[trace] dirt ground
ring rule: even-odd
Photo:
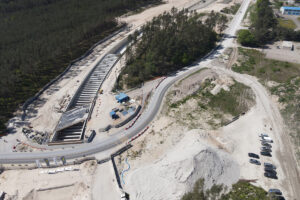
[[[134,199],[149,199],[153,198],[158,199],[166,196],[175,199],[179,199],[182,194],[190,189],[182,186],[182,182],[190,182],[179,174],[179,172],[189,170],[183,163],[189,160],[181,161],[170,160],[170,152],[175,151],[178,157],[189,159],[197,159],[193,157],[192,142],[188,143],[192,148],[188,150],[182,147],[182,151],[178,152],[176,150],[180,149],[182,140],[186,140],[185,137],[192,137],[191,131],[197,133],[198,140],[205,144],[210,148],[224,152],[229,153],[231,158],[239,163],[239,179],[252,180],[255,185],[262,187],[266,190],[273,188],[279,188],[283,193],[286,199],[297,199],[295,188],[299,183],[297,183],[298,177],[293,168],[294,164],[289,159],[287,163],[281,161],[287,160],[287,153],[283,146],[290,145],[279,139],[283,136],[277,131],[284,127],[278,124],[282,123],[282,119],[272,118],[277,116],[270,112],[265,104],[273,100],[267,94],[266,90],[260,91],[262,86],[252,85],[256,95],[256,104],[251,110],[234,122],[226,126],[216,130],[211,130],[209,124],[198,126],[202,128],[189,130],[187,126],[181,126],[180,123],[176,123],[176,119],[166,115],[167,109],[163,107],[161,113],[152,124],[150,129],[134,143],[134,147],[126,154],[121,157],[120,172],[128,167],[123,161],[127,157],[130,166],[130,170],[124,177],[125,182],[124,186],[126,190],[132,194]],[[249,158],[247,154],[251,152],[259,154],[261,145],[257,134],[266,133],[274,140],[272,157],[267,157],[261,156],[260,161],[272,163],[277,166],[278,180],[271,179],[264,177],[264,173],[263,166],[254,165],[249,163]],[[173,174],[169,174],[164,170],[167,165],[170,170],[174,168],[180,170]],[[194,151],[198,153],[202,152],[203,146],[199,144],[199,149]],[[224,71],[218,69],[214,68],[215,72],[224,73]],[[145,175],[148,181],[141,183]],[[181,112],[190,112],[183,107]],[[226,70],[226,74],[236,74]],[[242,74],[236,80],[241,81]],[[208,168],[209,164],[200,167]],[[243,83],[249,84],[247,81],[243,80]],[[171,184],[175,186],[165,188]],[[156,185],[151,189],[149,185]],[[274,106],[274,102],[271,102],[272,106]],[[232,173],[230,177],[235,177]],[[273,123],[277,120],[277,124]],[[210,181],[211,176],[208,176]],[[180,168],[177,167],[181,164]],[[289,168],[294,170],[288,170]],[[216,181],[220,180],[216,178]]]
[[[282,47],[282,42],[276,42],[273,44],[268,46],[261,51],[266,54],[266,58],[278,60],[283,61],[296,63],[300,63],[300,43],[298,42],[293,42],[294,46],[294,50],[292,52],[290,49],[286,49]]]
[[[119,200],[121,194],[119,189],[117,183],[111,162],[106,162],[98,166],[95,172],[93,181],[92,186],[92,200]]]
[[[89,161],[77,166],[68,166],[73,169],[70,171],[57,172],[56,174],[48,174],[47,171],[55,169],[46,169],[22,170],[8,170],[3,172],[0,176],[0,184],[1,190],[6,191],[6,199],[23,200],[46,200],[55,198],[55,200],[72,199],[82,200],[86,200],[91,199],[91,185],[92,181],[97,165],[96,161]],[[61,167],[56,169],[63,169]]]
[[[125,173],[124,178],[124,186],[126,191],[130,193],[132,199],[180,199],[183,194],[191,189],[195,181],[201,177],[206,179],[205,185],[207,189],[214,184],[223,184],[229,186],[240,178],[247,179],[247,175],[240,173],[240,168],[232,156],[235,146],[242,146],[248,148],[253,148],[253,143],[248,143],[247,138],[240,144],[241,140],[231,141],[228,137],[229,134],[224,134],[215,129],[208,123],[206,119],[212,118],[212,114],[203,112],[199,115],[193,115],[199,120],[198,126],[191,128],[179,122],[180,120],[187,121],[179,117],[191,111],[183,104],[178,111],[182,114],[175,116],[170,116],[168,107],[169,103],[165,103],[160,114],[152,124],[151,128],[133,144],[133,148],[120,157],[119,167],[121,171],[127,168],[127,164],[123,162],[127,158],[130,165],[130,171]],[[176,83],[170,90],[169,94],[177,90],[178,86],[182,89],[174,101],[181,99],[197,90],[197,84],[208,78],[209,80],[217,74],[210,70],[203,70],[198,73]],[[197,104],[191,104],[193,101],[186,101],[188,107],[197,107]],[[223,143],[226,137],[230,142],[226,147]],[[167,95],[165,102],[173,101]],[[201,160],[201,163],[195,163],[191,160]],[[225,81],[222,86],[231,83]],[[242,154],[237,155],[247,158],[247,152],[244,157]],[[231,134],[232,138],[236,139],[236,135]],[[221,168],[215,168],[216,163]],[[255,173],[255,167],[251,170]],[[247,169],[251,168],[253,166],[248,166]],[[250,134],[249,132],[244,134]]]

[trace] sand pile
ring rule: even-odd
[[[180,199],[183,195],[185,193],[191,190],[195,181],[201,178],[205,178],[205,188],[209,188],[214,184],[223,184],[229,186],[239,179],[239,166],[230,156],[230,155],[219,150],[209,147],[201,142],[201,136],[192,130],[186,133],[183,139],[158,160],[152,164],[142,167],[132,171],[128,174],[128,182],[126,185],[126,191],[130,193],[131,199],[147,200],[148,199]]]

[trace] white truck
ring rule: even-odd
[[[273,141],[271,137],[268,136],[264,137],[263,135],[262,140],[263,141],[267,141],[265,142],[273,143]]]

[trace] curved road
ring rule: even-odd
[[[172,76],[170,76],[163,81],[156,90],[147,108],[133,127],[127,130],[118,132],[114,134],[110,137],[98,143],[92,143],[72,149],[46,152],[38,152],[24,153],[18,152],[0,153],[0,163],[32,163],[36,160],[47,158],[50,159],[56,157],[65,156],[65,158],[70,159],[84,156],[93,154],[107,150],[120,144],[139,133],[141,131],[154,119],[159,110],[165,94],[168,89],[172,84],[186,76],[206,66],[219,55],[228,47],[232,46],[233,41],[233,37],[238,29],[245,13],[249,5],[250,0],[244,0],[239,10],[229,25],[226,31],[225,30],[226,35],[217,48],[195,65],[190,66],[183,69]]]

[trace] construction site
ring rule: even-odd
[[[281,164],[294,162],[293,150],[283,148],[291,145],[289,138],[285,137],[283,121],[278,108],[279,104],[256,77],[232,71],[231,66],[240,62],[237,51],[239,47],[234,37],[237,31],[247,19],[247,8],[255,2],[248,0],[234,0],[230,1],[218,0],[199,1],[195,0],[167,0],[162,4],[151,7],[134,14],[122,16],[119,20],[128,24],[96,44],[79,60],[71,64],[64,73],[44,88],[18,111],[8,124],[12,133],[2,138],[0,148],[3,153],[0,166],[4,170],[0,175],[0,185],[6,199],[34,200],[61,199],[91,200],[95,199],[120,200],[181,199],[183,195],[191,191],[197,179],[204,178],[204,188],[208,189],[218,184],[225,185],[227,193],[233,184],[240,180],[250,180],[251,184],[264,189],[279,188],[288,200],[298,200],[296,188],[300,185],[297,166]],[[224,37],[210,53],[202,59],[169,76],[156,77],[135,88],[118,91],[115,86],[117,78],[126,64],[125,52],[129,44],[127,37],[156,16],[175,7],[179,9],[184,8],[203,13],[216,12],[240,3],[240,7],[236,14],[227,14],[230,20],[227,24],[227,33],[233,37]],[[259,133],[268,133],[274,140],[272,157],[261,157],[261,161],[274,163],[278,169],[278,180],[266,178],[258,165],[249,165],[248,152],[259,151],[260,147]],[[235,113],[226,112],[218,107],[219,103],[216,98],[224,94],[228,101],[236,100],[234,107]],[[215,100],[215,104],[209,102]]]

